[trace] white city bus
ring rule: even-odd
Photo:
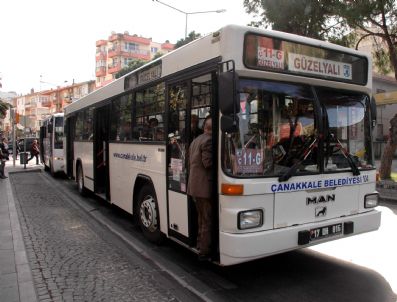
[[[54,175],[59,172],[64,172],[64,154],[63,141],[64,137],[63,133],[64,127],[64,113],[55,113],[44,120],[40,129],[40,154],[41,160],[44,165],[45,169],[50,171],[52,175]]]
[[[196,252],[197,218],[193,200],[185,193],[189,179],[188,150],[192,138],[191,119],[199,117],[200,127],[208,114],[213,118],[213,157],[212,182],[195,184],[199,186],[212,186],[214,218],[213,224],[212,257],[219,265],[231,265],[378,229],[380,225],[380,212],[376,210],[378,195],[375,189],[376,174],[371,141],[375,115],[371,95],[371,60],[366,54],[328,43],[285,33],[254,28],[230,25],[159,58],[73,103],[65,108],[66,161],[68,176],[75,177],[80,192],[91,191],[128,212],[133,214],[148,239],[156,243],[167,237]]]

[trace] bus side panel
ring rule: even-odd
[[[160,215],[161,231],[167,234],[167,210],[166,201],[165,150],[165,146],[118,143],[109,143],[109,171],[111,202],[129,213],[133,213],[133,190],[136,179],[139,174],[148,176],[152,181],[157,197]]]
[[[49,134],[47,134],[47,137],[43,139],[43,147],[42,145],[43,155],[44,165],[47,167],[49,167],[50,164],[49,163],[51,155],[50,146],[51,142],[50,141]]]
[[[84,176],[84,185],[88,190],[94,191],[94,183],[93,154],[93,142],[88,142],[74,141],[74,160],[75,166],[77,159],[81,159],[82,163],[83,170]],[[74,168],[74,175],[76,179],[76,166]]]
[[[63,157],[64,159],[64,153],[63,149],[53,149],[53,169],[55,173],[64,171],[64,162]]]

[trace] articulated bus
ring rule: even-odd
[[[188,151],[193,138],[191,121],[198,120],[201,127],[206,116],[210,115],[213,121],[212,144],[212,180],[194,185],[212,187],[213,219],[212,259],[220,265],[227,266],[379,229],[381,216],[376,209],[379,197],[375,190],[376,172],[374,164],[371,132],[376,122],[371,94],[371,60],[368,55],[341,46],[285,33],[240,26],[228,25],[155,60],[80,99],[65,108],[66,168],[68,176],[76,179],[78,190],[83,194],[88,190],[133,215],[149,240],[157,243],[168,237],[196,253],[197,219],[194,202],[186,193],[189,180]]]
[[[45,170],[49,170],[53,176],[57,173],[64,172],[64,150],[63,146],[64,134],[64,113],[55,113],[44,120],[40,129],[40,136],[39,140],[40,144],[40,155],[42,163],[44,164]]]

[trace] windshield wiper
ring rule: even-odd
[[[352,158],[352,154],[349,153],[343,146],[337,137],[334,136],[334,134],[331,134],[331,136],[336,142],[336,144],[339,149],[342,153],[343,156],[345,157],[351,168],[354,176],[360,175],[360,172],[357,166],[353,160]]]
[[[299,160],[290,167],[289,170],[278,178],[278,181],[281,182],[289,180],[295,173],[303,161],[307,159],[307,158],[311,153],[315,147],[317,147],[316,141],[317,143],[317,137],[315,137],[307,149],[305,150],[304,151],[300,160]]]

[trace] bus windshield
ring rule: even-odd
[[[236,133],[225,133],[223,139],[223,154],[222,161],[224,170],[227,174],[238,177],[279,177],[288,173],[296,175],[319,173],[323,171],[344,171],[354,169],[373,168],[371,158],[370,129],[368,110],[368,96],[361,94],[347,94],[340,91],[307,85],[243,79],[240,83],[240,111],[238,115],[239,129]],[[316,112],[323,112],[324,129],[319,128],[319,122],[321,118]],[[320,136],[326,129],[328,134],[326,138]],[[319,149],[320,143],[324,148],[322,153]]]
[[[62,149],[63,147],[63,117],[55,117],[54,139],[54,149]]]

